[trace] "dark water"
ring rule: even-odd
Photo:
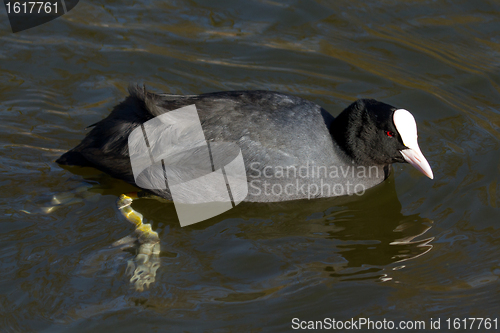
[[[123,332],[271,332],[292,330],[292,318],[307,320],[366,318],[373,320],[424,320],[428,331],[430,320],[440,318],[443,330],[447,318],[483,317],[500,320],[499,128],[500,124],[500,5],[494,1],[244,1],[81,1],[70,13],[45,25],[12,35],[5,12],[0,9],[0,129],[0,206],[0,331],[5,332],[108,332],[112,330]],[[129,82],[143,82],[153,90],[187,94],[236,89],[270,89],[294,94],[315,101],[335,115],[353,100],[368,96],[412,111],[419,125],[420,145],[434,171],[435,179],[430,181],[409,165],[397,165],[389,180],[359,197],[270,205],[243,204],[217,218],[181,229],[173,207],[144,199],[133,204],[159,232],[162,244],[161,265],[154,286],[142,293],[132,290],[124,270],[133,253],[110,247],[113,242],[132,233],[133,228],[114,208],[118,195],[134,188],[91,169],[63,169],[53,162],[63,152],[77,144],[85,134],[84,127],[104,118],[112,106],[124,98]],[[79,189],[78,200],[45,215],[38,208],[48,205],[52,196]]]

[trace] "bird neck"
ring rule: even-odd
[[[366,133],[363,128],[364,124],[370,123],[368,119],[369,115],[361,108],[355,102],[348,107],[335,118],[331,124],[330,128],[330,132],[334,140],[339,147],[347,156],[347,157],[357,165],[369,166],[378,164],[367,154],[368,148],[363,137]]]

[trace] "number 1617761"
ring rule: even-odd
[[[17,14],[21,13],[24,14],[59,14],[58,9],[58,2],[53,2],[55,3],[40,1],[27,1],[25,2],[7,2],[6,5],[7,13],[10,14],[12,13]]]
[[[453,318],[455,319],[448,318],[446,320],[448,329],[484,329],[488,330],[491,329],[498,330],[498,319],[496,318],[493,319],[489,318]]]

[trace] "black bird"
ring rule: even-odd
[[[432,170],[418,147],[415,120],[409,112],[372,99],[362,99],[351,104],[336,119],[317,104],[298,97],[270,91],[238,91],[210,93],[199,95],[185,95],[155,94],[133,86],[129,96],[113,110],[108,117],[93,125],[93,129],[80,144],[57,159],[58,164],[94,167],[136,186],[129,155],[128,138],[132,131],[153,118],[188,105],[195,105],[201,122],[205,139],[209,142],[234,142],[241,150],[249,182],[249,191],[245,201],[262,202],[281,201],[314,197],[352,194],[355,186],[346,186],[347,181],[366,189],[376,185],[386,178],[391,164],[397,162],[408,162],[432,179]],[[292,179],[300,178],[300,185],[317,183],[319,179],[343,186],[316,194],[299,192],[288,195],[277,190],[268,195],[256,185],[267,180],[269,189],[275,184],[287,185]],[[172,199],[168,189],[148,189],[160,197]]]
[[[392,162],[407,162],[432,179],[434,174],[418,146],[416,122],[410,112],[372,99],[361,99],[351,104],[335,118],[319,105],[296,96],[270,91],[235,91],[190,95],[156,94],[134,86],[129,89],[130,95],[113,109],[109,116],[97,123],[79,145],[64,154],[56,162],[60,164],[93,167],[146,190],[140,194],[121,195],[119,207],[126,217],[137,225],[139,236],[144,239],[142,250],[148,256],[160,249],[153,246],[159,241],[156,233],[142,223],[142,216],[131,209],[130,204],[133,199],[153,194],[164,199],[190,204],[221,201],[218,192],[221,188],[210,183],[175,192],[174,186],[197,179],[221,169],[225,180],[222,186],[228,190],[233,205],[242,201],[271,202],[359,194],[388,178]],[[238,155],[241,159],[239,184],[235,185],[228,163],[238,160]],[[154,279],[154,271],[138,274],[139,267],[132,279],[146,285]],[[144,272],[144,261],[138,265]],[[146,250],[144,244],[150,244]]]

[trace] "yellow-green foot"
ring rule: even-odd
[[[149,288],[149,285],[155,281],[156,272],[160,265],[160,261],[159,257],[160,251],[160,243],[153,244],[149,243],[145,243],[140,245],[137,256],[135,258],[128,261],[126,273],[132,276],[130,281],[138,291],[143,291],[145,287]]]
[[[128,261],[127,272],[131,277],[130,282],[133,283],[136,290],[141,291],[155,281],[156,272],[160,265],[160,261],[159,257],[160,251],[160,242],[158,234],[153,230],[150,224],[143,224],[143,216],[131,207],[132,200],[140,198],[137,193],[121,194],[117,202],[118,209],[127,220],[136,226],[135,232],[135,237],[128,236],[114,243],[114,245],[120,245],[138,242],[139,246],[136,257]]]

